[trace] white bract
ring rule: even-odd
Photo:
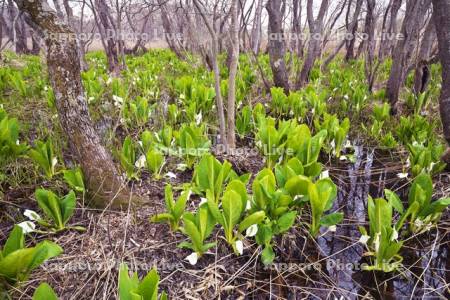
[[[41,220],[41,219],[40,215],[35,212],[35,211],[27,209],[28,210],[25,210],[23,214],[24,214],[24,216],[28,218],[28,219],[32,221],[36,221]]]
[[[359,238],[359,242],[365,245],[367,245],[367,243],[370,238],[370,236],[366,235],[361,235],[360,240]]]
[[[252,225],[246,229],[246,237],[252,237],[256,235],[258,231],[258,225],[256,224],[254,224]]]
[[[241,256],[243,253],[243,242],[239,240],[238,239],[235,243],[236,250]]]
[[[192,265],[196,265],[196,264],[198,260],[198,254],[195,252],[193,252],[193,253],[186,257],[185,259]]]
[[[146,157],[145,155],[141,155],[137,161],[135,162],[135,166],[138,168],[144,168],[146,164]]]
[[[35,231],[36,226],[33,222],[29,221],[25,221],[23,222],[18,224],[18,226],[22,228],[23,233],[25,234],[30,233]]]

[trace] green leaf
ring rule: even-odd
[[[265,215],[264,211],[258,211],[246,217],[239,225],[239,232],[243,232],[244,231],[251,226],[255,224],[259,224],[260,223],[264,220],[265,216]]]
[[[268,265],[272,263],[273,262],[275,258],[275,254],[271,245],[267,245],[263,250],[261,254],[261,259],[264,265]]]
[[[329,214],[321,218],[320,223],[323,226],[329,227],[335,225],[339,223],[343,220],[343,213],[331,213],[333,214]]]
[[[2,251],[2,256],[5,257],[9,254],[24,247],[24,237],[23,232],[21,227],[17,225],[15,225],[8,238]]]
[[[64,197],[60,202],[61,209],[62,215],[62,221],[64,225],[66,224],[68,220],[73,216],[74,210],[76,206],[76,197],[74,192],[70,190],[69,194]]]
[[[157,273],[156,269],[152,269],[144,278],[139,285],[137,290],[139,295],[145,300],[157,300],[158,293],[159,277],[158,273]]]
[[[295,221],[297,214],[297,212],[295,211],[291,211],[284,214],[279,218],[277,222],[278,228],[278,233],[283,233],[289,230],[293,225]]]
[[[58,298],[56,294],[50,286],[46,283],[41,283],[35,291],[33,295],[32,300],[58,300]]]
[[[397,194],[392,191],[388,189],[383,190],[385,191],[386,198],[391,205],[401,214],[403,214],[404,210],[403,204]]]

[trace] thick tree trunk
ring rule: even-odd
[[[253,22],[251,37],[251,44],[252,50],[255,54],[259,54],[259,52],[261,45],[262,28],[261,27],[261,20],[263,5],[264,0],[257,0],[257,4],[256,8],[255,15]]]
[[[418,95],[424,92],[428,85],[430,77],[430,73],[428,60],[429,60],[432,53],[433,45],[436,39],[436,35],[435,26],[433,20],[430,20],[424,33],[421,43],[418,58],[416,64],[414,83],[414,94]]]
[[[235,113],[236,91],[236,76],[238,64],[239,52],[239,29],[238,6],[238,0],[232,0],[231,13],[231,19],[230,38],[231,42],[230,49],[230,64],[229,69],[228,92],[227,117],[227,150],[233,150],[236,148],[235,125]]]
[[[433,16],[435,24],[439,46],[439,54],[442,66],[442,89],[440,99],[440,111],[443,127],[444,135],[447,142],[450,146],[450,17],[450,0],[433,0],[434,14]],[[443,158],[444,161],[450,164],[450,148],[448,148]]]
[[[328,10],[329,0],[322,0],[319,12],[316,20],[314,19],[313,6],[313,0],[308,0],[307,5],[307,16],[309,27],[310,32],[310,36],[307,54],[303,65],[302,69],[297,78],[296,88],[299,89],[305,86],[309,81],[310,73],[313,67],[316,60],[320,54],[321,50],[322,38],[324,24],[324,20],[327,10]]]
[[[273,75],[274,85],[277,87],[282,87],[287,94],[290,89],[289,84],[289,80],[286,68],[285,60],[286,48],[286,42],[284,39],[284,33],[282,25],[284,16],[285,7],[281,0],[272,0],[267,2],[266,7],[269,16],[268,35],[268,50],[270,59],[270,63]]]
[[[405,16],[402,26],[401,32],[403,35],[403,39],[398,40],[393,56],[393,61],[389,78],[386,90],[386,94],[391,104],[393,114],[395,114],[398,108],[397,106],[400,90],[404,82],[414,48],[418,40],[420,28],[421,28],[426,12],[430,6],[432,0],[409,0],[407,4]]]
[[[68,38],[73,35],[73,31],[67,26],[61,23],[46,1],[26,0],[15,0],[21,11],[27,14],[30,21],[29,25],[45,40],[47,51],[47,62],[50,81],[56,97],[56,105],[61,126],[65,133],[72,151],[83,171],[88,189],[88,192],[93,204],[100,207],[126,207],[133,199],[127,188],[123,183],[110,155],[100,143],[100,139],[94,129],[90,118],[84,94],[80,73],[80,63],[76,40]]]

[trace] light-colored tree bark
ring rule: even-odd
[[[125,207],[134,199],[122,181],[110,155],[100,142],[100,138],[95,131],[90,118],[80,74],[80,63],[76,40],[66,37],[73,35],[73,31],[66,25],[60,22],[54,12],[45,0],[38,1],[34,0],[15,0],[21,11],[27,14],[30,21],[29,25],[45,40],[47,57],[48,72],[50,80],[56,99],[56,105],[61,126],[67,137],[72,152],[83,170],[89,195],[94,205],[101,207]]]
[[[433,20],[430,20],[424,32],[423,37],[420,43],[420,48],[416,62],[415,72],[414,79],[414,94],[418,95],[426,91],[429,82],[430,76],[429,63],[432,53],[433,45],[436,40],[436,34],[434,22]]]
[[[213,70],[215,82],[214,84],[216,96],[215,96],[218,115],[220,142],[226,146],[227,140],[227,133],[225,120],[224,107],[223,101],[221,93],[221,84],[220,71],[218,62],[219,44],[219,40],[217,32],[216,23],[213,15],[213,21],[211,22],[206,15],[203,4],[198,0],[193,0],[196,8],[198,12],[199,12],[204,23],[207,28],[211,38],[211,62]]]
[[[235,113],[236,91],[236,77],[238,64],[239,54],[239,43],[240,45],[239,34],[238,0],[232,0],[231,7],[231,11],[230,46],[231,55],[230,56],[229,77],[228,82],[228,93],[227,116],[227,147],[228,151],[232,150],[236,148],[235,125]]]
[[[251,44],[252,50],[255,54],[259,54],[260,48],[261,46],[262,28],[261,24],[263,5],[264,0],[257,0],[257,2],[255,14],[253,21],[251,37]]]
[[[302,69],[298,75],[296,84],[296,88],[299,89],[303,87],[308,83],[310,74],[316,60],[320,54],[321,50],[322,38],[324,23],[325,16],[327,12],[329,4],[329,0],[322,0],[320,8],[316,19],[315,17],[314,19],[313,0],[307,0],[307,18],[309,27],[310,35],[306,57]]]

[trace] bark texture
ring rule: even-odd
[[[290,89],[289,84],[289,80],[286,68],[285,58],[286,50],[286,42],[284,38],[284,33],[282,25],[284,16],[285,6],[281,0],[272,0],[267,2],[266,7],[269,16],[268,35],[268,49],[271,67],[273,75],[274,86],[283,88],[287,94]]]
[[[239,29],[238,6],[238,0],[232,0],[231,9],[231,19],[230,38],[231,42],[230,53],[230,65],[229,69],[228,92],[227,115],[227,149],[232,150],[236,148],[235,125],[235,113],[236,91],[236,77],[238,64],[239,52]]]
[[[401,31],[403,38],[398,41],[393,54],[392,61],[393,61],[386,89],[386,94],[391,104],[392,110],[393,113],[397,113],[398,108],[397,106],[400,90],[403,86],[413,51],[418,40],[419,36],[419,32],[423,24],[423,21],[427,11],[431,4],[431,0],[409,0],[407,3],[405,17],[403,22]]]
[[[429,61],[432,53],[433,45],[436,39],[436,35],[435,26],[433,20],[430,20],[424,33],[421,43],[418,58],[416,64],[414,83],[414,94],[418,95],[426,91],[430,78]]]
[[[443,127],[444,135],[447,142],[450,146],[450,17],[450,0],[433,0],[434,14],[433,16],[436,28],[439,46],[439,54],[442,66],[442,89],[440,99],[440,111]],[[450,148],[449,148],[443,158],[444,162],[450,163]]]
[[[46,1],[26,0],[15,0],[20,10],[27,14],[30,21],[29,25],[44,39],[47,50],[47,62],[50,81],[56,97],[56,105],[61,126],[65,133],[72,151],[82,168],[85,178],[89,196],[95,206],[102,207],[126,208],[132,197],[127,188],[123,183],[110,155],[100,143],[100,139],[94,129],[90,118],[80,75],[80,63],[76,40],[68,37],[73,36],[73,31],[66,25],[60,22],[56,14],[49,6]]]
[[[255,54],[259,54],[261,43],[262,30],[261,25],[261,20],[263,5],[263,0],[257,0],[257,4],[256,8],[255,15],[253,22],[251,37],[251,45],[252,49]]]
[[[313,5],[314,0],[307,0],[307,16],[310,33],[310,37],[309,41],[307,54],[302,68],[297,79],[296,87],[299,89],[303,87],[308,83],[311,71],[317,58],[319,57],[321,51],[322,37],[324,24],[324,20],[329,4],[329,0],[322,0],[318,15],[316,19],[314,18]]]

